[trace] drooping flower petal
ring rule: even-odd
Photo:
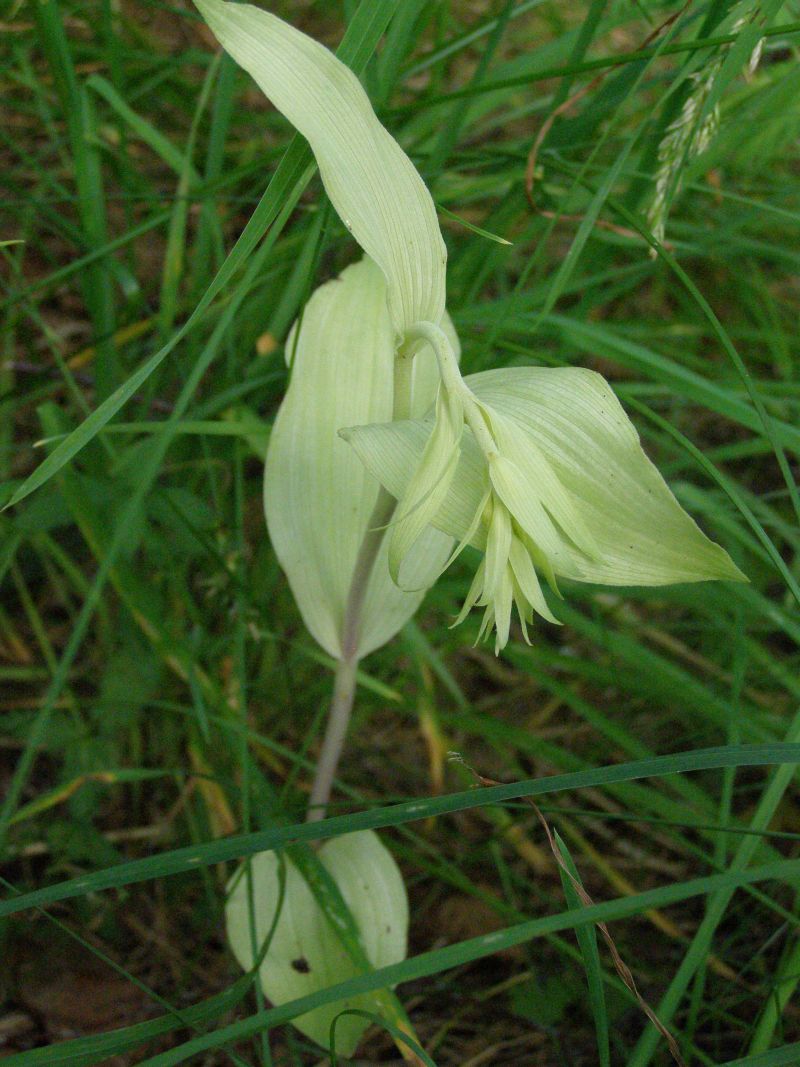
[[[270,100],[308,140],[315,155],[327,193],[348,230],[384,273],[392,322],[397,337],[418,320],[440,323],[444,311],[446,253],[431,196],[411,161],[375,116],[371,103],[355,75],[324,46],[268,12],[248,4],[235,4],[217,0],[195,0],[196,5],[221,44],[254,79]]]
[[[440,381],[440,375],[437,358],[431,345],[423,344],[416,349],[417,353],[413,359],[413,386],[410,418],[415,419],[424,417],[428,412],[437,394]],[[440,326],[446,337],[457,362],[460,361],[461,351],[460,341],[449,314],[445,310]]]
[[[491,506],[491,514],[488,519],[487,540],[485,555],[485,577],[484,584],[490,595],[501,586],[508,563],[513,536],[511,518],[507,509],[500,501],[495,501]]]
[[[434,426],[434,417],[430,415],[424,419],[357,425],[344,428],[340,434],[352,447],[365,466],[395,498],[400,499],[406,494],[413,475],[418,468]],[[451,485],[435,516],[436,527],[460,540],[474,524],[476,509],[485,501],[489,483],[488,468],[471,434],[465,433],[462,437],[456,477],[458,486]],[[468,542],[484,549],[486,541],[485,529],[478,524]]]
[[[567,554],[567,546],[540,495],[540,486],[536,481],[526,480],[522,471],[513,460],[502,454],[493,458],[489,465],[491,482],[499,498],[515,517],[520,527],[537,548],[546,562],[550,579],[557,573]]]
[[[440,391],[436,404],[437,414],[433,429],[426,443],[417,468],[405,491],[399,499],[389,543],[389,570],[395,582],[400,582],[400,565],[411,549],[431,523],[447,494],[459,460],[463,418],[458,400]],[[408,579],[404,576],[403,584],[407,587]]]
[[[332,877],[358,926],[365,954],[376,969],[405,959],[408,923],[408,904],[404,883],[395,861],[373,831],[360,831],[324,842],[317,855]],[[282,906],[269,946],[258,971],[264,995],[276,1006],[354,977],[358,972],[299,871],[287,858]],[[227,936],[235,957],[244,970],[250,970],[272,926],[280,899],[280,860],[274,851],[255,855],[251,861],[253,927],[250,921],[250,890],[242,868],[232,877],[226,911]],[[374,1012],[379,1009],[370,993],[325,1005],[294,1019],[292,1024],[322,1047],[328,1047],[331,1021],[347,1007]],[[346,1015],[336,1025],[337,1052],[350,1057],[369,1023],[360,1016]]]
[[[520,610],[520,617],[523,622],[531,622],[531,612],[535,612],[553,624],[560,625],[559,621],[551,612],[544,597],[530,554],[525,548],[521,541],[516,540],[512,543],[509,560],[520,595],[518,606],[524,605],[531,610]]]
[[[333,656],[340,656],[344,614],[355,562],[373,512],[380,485],[337,433],[343,425],[391,419],[394,347],[382,273],[367,258],[316,290],[306,307],[298,330],[294,327],[285,347],[293,362],[290,383],[273,428],[267,455],[264,498],[270,537],[306,625],[319,644]],[[412,593],[399,589],[388,573],[386,537],[376,560],[365,600],[359,656],[383,645],[413,614],[447,558],[451,540],[429,527],[414,545],[404,567]],[[429,383],[421,381],[418,402],[430,404]]]
[[[491,429],[502,456],[512,457],[519,482],[528,487],[536,485],[539,501],[546,501],[546,509],[560,528],[580,551],[594,557],[598,557],[599,549],[589,527],[570,493],[562,483],[533,436],[513,420],[495,409],[488,409]]]

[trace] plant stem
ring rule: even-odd
[[[414,324],[407,330],[406,336],[409,341],[424,340],[433,348],[437,360],[443,389],[461,405],[464,419],[472,431],[477,443],[487,458],[490,459],[497,454],[497,446],[484,418],[474,395],[465,383],[460,371],[457,359],[447,336],[441,327],[429,322],[422,321]]]
[[[356,560],[345,610],[342,635],[342,655],[336,666],[334,687],[323,744],[317,764],[309,802],[307,821],[323,819],[349,724],[355,696],[359,641],[364,603],[373,567],[385,533],[385,527],[391,518],[396,502],[385,490],[381,488]]]
[[[336,667],[333,692],[323,744],[317,764],[308,806],[307,821],[317,821],[325,817],[326,809],[348,728],[354,702],[363,609],[372,571],[388,525],[394,512],[397,501],[381,486],[364,535],[354,567],[343,619],[341,648],[342,653]],[[409,417],[412,385],[411,358],[400,356],[394,361],[394,380],[393,419]]]
[[[336,770],[346,735],[355,696],[357,665],[357,659],[342,659],[337,662],[334,687],[322,749],[317,764],[307,814],[307,821],[312,822],[324,818]]]

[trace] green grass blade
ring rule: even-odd
[[[713,895],[709,901],[705,915],[666,993],[655,1011],[662,1023],[669,1026],[696,971],[705,961],[711,948],[714,935],[725,914],[735,890],[731,887]],[[751,822],[751,827],[756,830],[767,828],[788,787],[794,779],[794,772],[785,766],[775,770],[769,783],[762,796]],[[650,1025],[642,1035],[629,1062],[629,1067],[643,1067],[652,1062],[660,1040],[658,1032]],[[756,836],[742,839],[729,865],[731,873],[744,870],[752,860],[760,843]],[[795,743],[800,734],[800,712],[787,732],[787,743]]]
[[[524,922],[505,930],[478,937],[423,954],[336,985],[222,1028],[213,1033],[193,1039],[174,1049],[142,1061],[142,1067],[172,1067],[224,1043],[241,1040],[265,1028],[273,1028],[313,1008],[360,993],[433,975],[553,933],[603,921],[608,922],[622,919],[652,907],[661,907],[718,891],[732,891],[741,886],[774,879],[790,882],[800,875],[800,860],[788,860],[743,871],[733,872],[671,884],[656,890],[596,905]],[[36,1062],[29,1060],[24,1065],[17,1060],[18,1067],[33,1067]],[[9,1067],[17,1067],[13,1056],[9,1061]]]
[[[18,503],[44,484],[92,440],[96,435],[135,394],[180,342],[200,321],[213,300],[228,284],[253,251],[266,231],[275,221],[286,202],[299,196],[310,178],[311,153],[305,143],[295,135],[253,214],[224,263],[186,322],[173,337],[120,386],[63,442],[35,470],[16,491],[4,507],[8,508]],[[339,57],[358,73],[362,70],[393,14],[399,0],[387,0],[377,7],[364,0],[349,25],[338,52]],[[49,11],[54,5],[47,3],[38,6]]]
[[[86,87],[99,95],[141,140],[180,177],[187,169],[189,178],[192,184],[199,184],[201,178],[190,162],[187,166],[185,153],[176,148],[168,138],[138,114],[125,102],[111,83],[101,75],[93,74],[86,80]]]
[[[550,777],[435,797],[289,827],[279,827],[251,834],[179,849],[156,856],[138,860],[0,901],[0,918],[36,906],[43,906],[85,894],[165,876],[243,857],[298,841],[321,840],[362,829],[377,829],[525,797],[537,797],[575,789],[600,786],[692,771],[731,767],[783,765],[791,777],[800,761],[800,743],[730,746],[693,751]]]
[[[575,931],[585,967],[590,1006],[595,1024],[599,1067],[610,1067],[609,1023],[605,997],[603,972],[599,954],[596,930],[589,926],[580,926]],[[559,874],[568,910],[579,911],[583,904],[570,877],[582,886],[579,873],[572,857],[565,843],[556,830],[554,836],[567,871],[563,870],[559,865]]]

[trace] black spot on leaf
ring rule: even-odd
[[[303,956],[290,962],[292,967],[296,971],[303,974],[308,974],[311,970],[309,963]]]

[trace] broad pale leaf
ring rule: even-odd
[[[368,98],[355,75],[325,47],[268,12],[248,4],[236,4],[215,0],[195,0],[198,9],[224,48],[249,73],[272,102],[307,139],[315,155],[326,190],[344,224],[385,275],[390,312],[395,334],[399,339],[410,325],[421,320],[439,324],[444,313],[446,253],[430,193],[409,158],[377,119]]]
[[[393,858],[373,831],[364,831],[329,840],[319,849],[318,858],[336,883],[358,927],[366,957],[376,969],[404,960],[407,948],[408,904],[403,879]],[[276,1006],[354,977],[358,972],[298,869],[286,858],[283,904],[269,947],[258,971],[264,995]],[[243,866],[232,878],[226,912],[227,936],[236,959],[245,970],[251,969],[273,924],[280,897],[280,859],[274,851],[253,856],[251,863],[253,922],[251,927],[249,884]],[[320,1007],[292,1021],[301,1032],[324,1047],[328,1047],[331,1020],[347,1007],[376,1012],[380,1007],[370,993]],[[338,1021],[336,1029],[337,1052],[351,1056],[369,1022],[362,1018],[347,1014]]]
[[[382,273],[366,258],[316,290],[287,341],[287,355],[293,359],[289,387],[274,424],[267,453],[264,496],[269,533],[279,561],[285,571],[306,626],[321,646],[333,656],[340,656],[345,607],[357,556],[370,522],[380,484],[337,433],[344,426],[390,420],[392,413],[394,347]],[[415,546],[403,571],[411,576],[408,585],[415,592],[402,591],[392,581],[387,566],[388,537],[384,538],[367,590],[358,653],[361,657],[388,641],[418,608],[423,596],[440,571],[450,549],[449,539],[429,528]],[[430,383],[427,378],[414,387],[414,410],[431,406]]]

